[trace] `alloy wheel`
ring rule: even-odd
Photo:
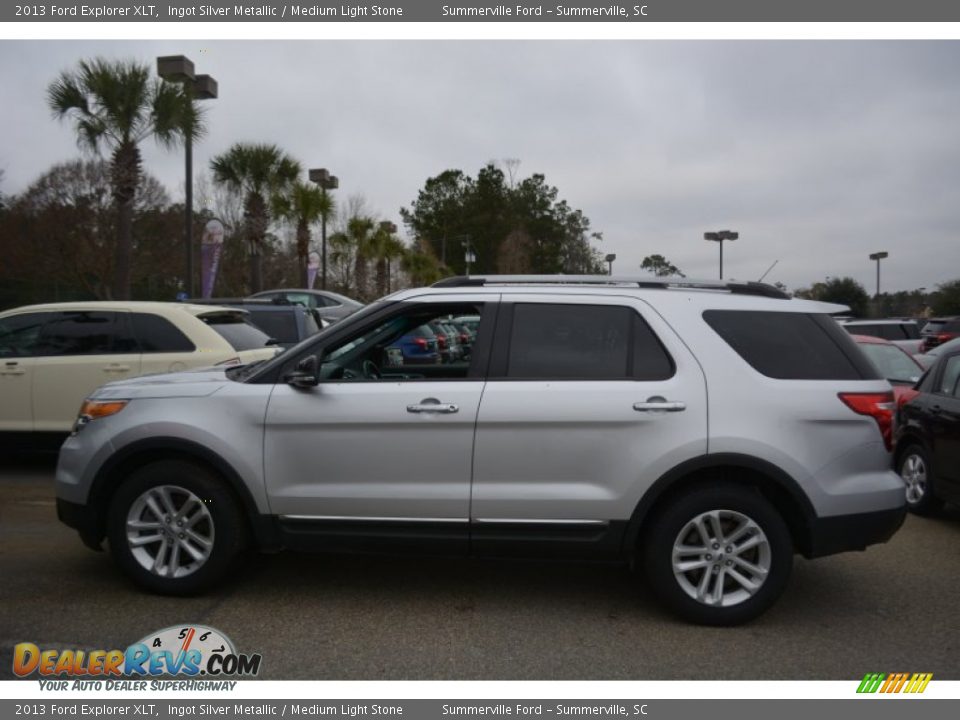
[[[918,454],[912,453],[905,458],[901,468],[901,477],[906,485],[906,500],[913,505],[923,500],[927,490],[927,468],[923,457]]]
[[[150,488],[137,497],[130,506],[125,525],[127,544],[134,559],[151,574],[166,578],[182,578],[195,572],[207,562],[214,547],[215,532],[213,519],[206,503],[190,490],[174,485],[158,485]]]
[[[744,602],[759,591],[770,573],[772,556],[770,541],[759,525],[745,514],[730,510],[718,509],[699,514],[685,525],[675,539],[672,551],[673,573],[682,590],[691,598],[702,604],[717,607],[728,607]]]

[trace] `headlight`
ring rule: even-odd
[[[72,432],[76,433],[91,421],[100,418],[108,417],[121,411],[129,402],[129,400],[85,400],[81,407]]]

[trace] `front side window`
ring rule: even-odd
[[[404,311],[366,326],[350,336],[325,349],[321,359],[321,378],[331,381],[385,381],[447,379],[464,379],[471,376],[472,358],[469,353],[442,353],[439,340],[431,325],[456,314],[475,313],[479,315],[481,308],[477,305],[414,305]]]
[[[938,387],[938,392],[945,395],[951,395],[960,397],[960,387],[957,386],[960,381],[960,355],[949,357],[945,362],[945,366]]]
[[[581,379],[588,380],[611,379],[661,380],[673,376],[673,363],[663,346],[640,315],[631,308],[621,306],[558,304],[517,304],[514,308],[506,373],[507,378],[522,379]]]
[[[36,347],[39,339],[42,326],[53,314],[49,313],[26,313],[0,319],[0,357],[28,357],[36,354]]]

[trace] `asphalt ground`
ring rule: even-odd
[[[109,554],[91,552],[55,516],[51,461],[4,461],[0,470],[0,679],[11,679],[13,645],[28,641],[47,648],[121,649],[158,629],[179,624],[205,624],[231,637],[239,652],[263,654],[262,678],[280,680],[380,680],[745,679],[859,680],[866,672],[932,672],[937,679],[960,679],[960,511],[952,507],[935,519],[909,517],[903,529],[886,545],[814,561],[797,558],[790,586],[772,610],[749,625],[733,628],[704,628],[684,624],[663,611],[640,581],[623,567],[529,562],[293,554],[253,555],[238,576],[211,595],[186,599],[153,596],[134,588],[114,566]]]

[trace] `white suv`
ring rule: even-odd
[[[696,623],[733,624],[753,618],[770,606],[786,586],[795,552],[813,558],[885,541],[901,526],[905,512],[905,484],[890,468],[892,389],[830,315],[838,306],[794,299],[769,286],[753,283],[667,282],[600,276],[450,278],[432,287],[392,294],[261,366],[114,383],[98,390],[61,451],[57,474],[58,513],[94,549],[106,538],[120,566],[140,584],[162,593],[195,593],[221,580],[243,548],[446,553],[636,561],[667,608]],[[469,361],[408,365],[399,347],[416,341],[414,330],[436,319],[467,315],[481,318]]]
[[[268,336],[247,321],[245,310],[175,303],[90,301],[27,306],[0,313],[0,431],[20,444],[25,441],[37,446],[60,443],[72,427],[82,401],[98,387],[107,382],[151,374],[173,372],[222,364],[241,364],[274,357],[278,348],[267,346]]]

